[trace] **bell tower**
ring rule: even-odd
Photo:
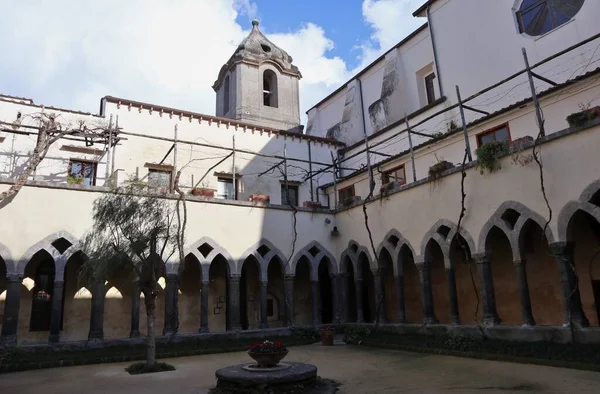
[[[228,61],[222,66],[217,79],[213,86],[216,93],[216,116],[233,119],[265,127],[288,131],[301,132],[299,106],[299,81],[302,76],[297,67],[292,64],[293,59],[290,55],[267,39],[259,29],[259,22],[254,19],[252,29],[247,38],[242,41]]]

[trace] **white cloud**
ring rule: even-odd
[[[250,0],[105,0],[99,1],[63,0],[31,0],[19,2],[0,0],[0,53],[4,54],[0,66],[0,93],[31,97],[39,103],[97,112],[101,96],[110,95],[213,114],[215,97],[212,87],[221,66],[233,52],[238,44],[249,32],[250,20],[260,15],[256,3]],[[301,108],[303,112],[347,80],[351,74],[344,59],[328,55],[334,44],[326,35],[322,27],[309,22],[286,34],[268,31],[268,20],[260,26],[272,40],[290,53],[303,75],[301,82]],[[364,0],[363,16],[373,30],[372,38],[363,45],[363,64],[373,59],[375,54],[392,46],[423,20],[414,23],[410,14],[422,0]],[[248,18],[248,25],[241,26],[235,21],[239,14]]]
[[[392,47],[417,28],[427,21],[423,18],[413,18],[412,13],[426,0],[364,0],[362,6],[362,11],[364,19],[371,27],[373,31],[369,41],[365,41],[360,47],[362,51],[362,60],[359,67],[363,67],[368,64],[390,48]]]

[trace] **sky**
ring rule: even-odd
[[[100,98],[109,95],[209,114],[215,113],[215,94],[212,87],[220,68],[250,31],[252,19],[259,19],[261,29],[269,39],[290,53],[303,76],[300,85],[300,106],[303,113],[345,82],[352,76],[425,22],[424,18],[413,18],[412,14],[425,0],[232,0],[30,0],[26,1],[0,0],[0,93],[31,98],[35,103],[98,113]]]

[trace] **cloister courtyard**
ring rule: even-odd
[[[597,393],[600,386],[600,373],[569,369],[432,355],[345,345],[326,347],[317,344],[305,346],[292,347],[286,360],[312,363],[317,366],[319,377],[340,381],[339,393],[509,393],[515,392],[548,393]],[[234,352],[163,360],[175,366],[175,371],[132,376],[123,369],[131,363],[103,364],[27,371],[0,375],[0,392],[7,393],[112,393],[204,394],[216,385],[215,370],[227,366],[251,361],[245,352]]]

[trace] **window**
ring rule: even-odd
[[[577,14],[584,4],[585,0],[523,0],[517,13],[517,17],[520,33],[525,33],[531,36],[540,36],[564,24],[570,20]]]
[[[427,104],[432,104],[435,100],[435,96],[434,81],[436,77],[434,73],[430,74],[425,77],[425,85],[427,101]]]
[[[233,179],[231,178],[218,178],[217,197],[218,198],[230,200],[235,200],[237,196],[234,194]],[[235,192],[237,192],[237,179],[236,182],[236,188]]]
[[[382,175],[382,184],[384,185],[389,183],[393,181],[397,182],[400,185],[404,185],[406,182],[405,173],[405,169],[404,164],[400,166],[384,172]]]
[[[230,98],[230,79],[228,75],[225,79],[223,91],[224,102],[223,107],[223,114],[227,114],[229,112]]]
[[[346,187],[338,191],[338,198],[340,203],[343,203],[351,199],[355,196],[355,191],[354,184],[350,186]]]
[[[68,183],[81,184],[87,186],[95,186],[96,176],[97,163],[85,161],[71,160],[69,164],[68,177]]]
[[[476,136],[477,140],[477,146],[479,147],[487,143],[494,141],[499,141],[504,142],[509,145],[511,141],[510,131],[507,123],[503,125],[490,130],[485,131],[481,133]]]
[[[284,205],[298,206],[298,192],[299,188],[298,185],[292,185],[288,184],[288,191],[287,196],[286,198],[285,184],[281,184],[281,204]]]
[[[277,86],[277,77],[275,73],[271,70],[265,70],[263,74],[263,102],[264,106],[274,107],[278,107]]]
[[[30,321],[30,331],[49,331],[50,327],[52,307],[52,300],[54,288],[54,279],[55,269],[53,259],[45,259],[39,263],[35,273],[35,285],[33,291],[32,307]]]
[[[163,170],[153,169],[149,169],[148,178],[148,189],[155,192],[162,193],[169,193],[171,185],[171,180],[172,172]]]

